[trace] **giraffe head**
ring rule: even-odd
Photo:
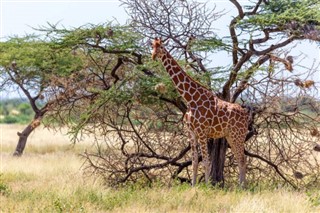
[[[152,60],[156,60],[155,59],[159,54],[161,54],[161,48],[162,44],[161,39],[157,38],[156,37],[152,43],[152,49],[153,47],[152,56]]]

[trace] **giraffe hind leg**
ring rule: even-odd
[[[246,157],[244,153],[244,140],[234,140],[233,138],[229,137],[228,136],[227,140],[236,159],[238,164],[239,170],[239,182],[241,187],[245,187],[246,185]]]
[[[242,187],[246,187],[246,158],[244,154],[244,152],[240,154],[241,155],[237,157],[239,166],[239,178],[240,186]]]

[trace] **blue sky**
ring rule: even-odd
[[[32,33],[33,31],[31,27],[36,27],[46,25],[47,22],[54,23],[60,22],[62,24],[66,27],[77,27],[89,23],[97,24],[116,19],[121,23],[124,23],[127,17],[123,7],[119,7],[120,1],[110,0],[75,1],[45,0],[0,0],[1,4],[1,38],[9,36],[17,35],[21,36],[27,33]]]
[[[57,0],[0,0],[0,39],[3,41],[10,36],[23,36],[35,32],[32,27],[36,28],[40,26],[47,26],[47,22],[54,24],[59,23],[67,28],[72,27],[78,27],[89,23],[98,24],[113,20],[124,24],[128,17],[123,8],[124,7],[119,7],[120,2],[115,0],[94,0],[90,1],[76,0],[78,1],[70,0],[63,0],[65,1]],[[5,98],[24,97],[21,92],[8,92],[10,93],[0,91],[0,99]]]
[[[123,7],[120,6],[121,2],[117,0],[36,0],[0,0],[1,38],[9,36],[17,35],[21,36],[26,34],[34,32],[31,27],[36,27],[46,25],[47,21],[53,24],[59,22],[66,27],[78,27],[88,23],[97,24],[109,21],[116,20],[123,25],[128,17]],[[200,2],[208,2],[208,5],[213,6],[215,3],[219,11],[225,9],[229,12],[231,8],[234,8],[228,0],[216,0],[214,1],[198,0]],[[218,25],[227,26],[227,22],[217,22]],[[241,2],[245,2],[246,0],[240,0]]]
[[[54,24],[58,22],[66,27],[78,27],[88,23],[97,24],[115,20],[122,24],[126,21],[128,17],[123,7],[120,6],[121,3],[117,0],[34,0],[0,0],[0,38],[3,39],[9,36],[17,35],[21,36],[35,31],[31,27],[47,26],[47,22]],[[228,0],[208,1],[210,6],[216,4],[218,11],[225,9],[225,13],[229,11],[226,15],[216,22],[215,28],[217,33],[221,35],[221,33],[226,34],[228,30],[227,26],[232,15],[235,15],[235,9]],[[306,43],[298,47],[298,51],[307,53],[311,57],[319,60],[320,54],[319,46],[315,44],[310,44]],[[200,0],[198,1],[205,2],[204,0]],[[245,2],[245,0],[239,2]]]
[[[117,0],[39,0],[0,0],[0,36],[1,40],[9,36],[17,35],[21,36],[35,32],[31,27],[47,26],[47,22],[54,24],[59,22],[62,25],[68,28],[71,27],[78,27],[87,23],[98,24],[113,20],[123,24],[128,18],[128,17],[123,7],[119,7],[121,3]],[[229,32],[227,26],[233,14],[234,15],[235,9],[228,0],[214,0],[208,1],[210,6],[216,4],[218,12],[225,9],[225,12],[230,12],[215,23],[216,33],[225,35]],[[320,60],[320,49],[318,44],[308,42],[304,42],[296,46],[292,52],[292,56],[297,56],[304,52],[307,56],[301,63],[307,67],[316,60],[318,64]],[[217,58],[211,62],[209,67],[225,65],[231,61],[225,56],[216,56]],[[202,2],[206,2],[203,0],[198,0]]]

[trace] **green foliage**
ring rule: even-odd
[[[8,115],[9,116],[5,116],[3,120],[2,118],[2,122],[5,123],[9,124],[18,123],[19,121],[19,120],[16,116]]]
[[[17,110],[23,114],[27,115],[28,114],[32,114],[33,112],[33,111],[29,104],[25,102],[22,103],[18,105],[18,109]]]
[[[58,29],[56,25],[51,24],[47,27],[40,29],[41,31],[45,31],[58,47],[74,47],[74,48],[86,46],[98,47],[98,45],[109,51],[135,51],[141,47],[135,42],[141,38],[141,37],[133,32],[132,28],[125,26],[117,25],[110,23],[96,24],[89,24],[81,26],[77,28],[69,29],[64,28]],[[88,51],[85,48],[84,51]]]
[[[73,57],[69,54],[60,49],[58,50],[49,42],[43,41],[35,37],[31,37],[27,36],[27,37],[18,38],[18,37],[11,38],[5,42],[1,42],[0,45],[2,51],[0,52],[1,58],[1,66],[6,67],[11,65],[12,61],[15,61],[20,71],[19,75],[22,77],[33,78],[36,76],[41,76],[48,72],[54,71],[57,66],[61,65],[57,71],[65,72],[67,70],[73,70],[75,65],[77,65],[74,60],[69,60]]]
[[[39,92],[48,86],[53,76],[67,75],[79,69],[82,67],[80,58],[73,55],[69,49],[65,48],[57,47],[54,43],[47,41],[35,36],[27,36],[23,37],[14,37],[0,43],[0,55],[1,59],[0,66],[1,67],[0,72],[3,80],[9,83],[2,85],[2,89],[6,90],[11,81],[15,86],[24,87],[28,92],[34,91]]]
[[[0,195],[6,196],[10,195],[11,191],[11,189],[5,181],[3,177],[3,175],[4,174],[0,173]]]
[[[310,21],[315,21],[320,22],[320,12],[319,14],[320,5],[319,1],[299,0],[292,1],[290,0],[272,0],[267,4],[263,4],[263,8],[261,13],[254,15],[249,18],[242,21],[239,26],[245,27],[250,29],[250,28],[254,29],[253,25],[254,26],[259,26],[263,28],[268,27],[273,27],[277,26],[280,27],[284,27],[288,22],[295,21],[302,24],[308,23]],[[249,28],[247,24],[250,24]]]
[[[10,191],[10,187],[6,184],[2,182],[0,182],[0,195],[9,195],[11,190]]]
[[[140,67],[136,67],[135,72],[136,77],[136,81],[133,89],[139,96],[138,98],[140,102],[147,105],[150,104],[156,104],[154,103],[160,104],[160,102],[159,97],[164,96],[169,99],[173,99],[178,97],[178,94],[169,76],[166,72],[165,69],[164,71],[161,64],[159,67],[154,67],[152,68],[157,70],[155,71],[157,75],[151,78],[141,73]],[[162,84],[162,90],[157,87]]]
[[[20,99],[8,99],[1,102],[0,103],[0,123],[5,123],[10,124],[17,123],[24,124],[29,123],[32,119],[34,115],[34,113],[31,107],[27,102],[26,100]]]
[[[208,39],[198,39],[193,42],[192,41],[191,48],[194,51],[209,52],[207,51],[214,52],[214,51],[217,52],[223,50],[230,51],[233,49],[221,39],[213,37],[214,38]]]
[[[53,201],[53,205],[56,212],[61,212],[70,211],[71,209],[71,205],[68,201],[67,199],[63,199],[62,201],[62,199],[58,197],[58,198]]]
[[[317,190],[313,191],[306,192],[306,194],[308,197],[310,203],[314,206],[320,206],[320,192]]]

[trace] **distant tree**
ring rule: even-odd
[[[30,122],[30,121],[34,115],[33,111],[30,105],[31,104],[28,104],[27,100],[18,98],[12,98],[8,99],[5,99],[1,100],[0,105],[0,116],[1,114],[0,122],[3,123],[8,123],[8,117],[10,117],[9,120],[14,121],[17,123],[24,124]]]
[[[19,104],[17,108],[20,113],[21,111],[21,113],[26,115],[28,114],[32,114],[33,112],[31,106],[27,103],[23,103]]]
[[[18,132],[19,140],[14,155],[18,156],[22,155],[29,135],[39,125],[44,116],[47,112],[51,102],[51,97],[47,95],[47,90],[51,85],[50,83],[53,77],[68,75],[71,71],[75,71],[79,65],[79,60],[74,57],[69,50],[56,47],[54,43],[45,40],[35,36],[26,36],[19,38],[17,37],[11,38],[4,42],[0,42],[0,50],[1,62],[0,66],[1,82],[0,88],[4,91],[17,93],[20,92],[28,101],[34,114],[34,118],[26,127],[22,132]],[[21,110],[27,110],[25,105]]]

